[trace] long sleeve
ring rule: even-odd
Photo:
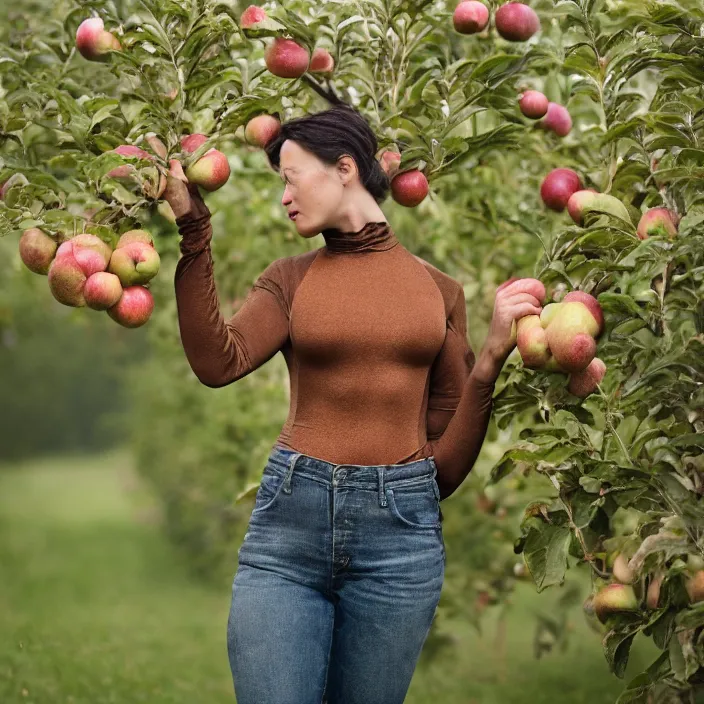
[[[488,384],[475,378],[472,374],[476,358],[467,338],[467,315],[464,291],[459,285],[457,297],[448,317],[448,328],[444,345],[434,363],[431,373],[427,420],[428,437],[438,470],[437,479],[443,500],[459,487],[473,467],[482,447],[492,412],[494,383]]]
[[[196,218],[182,218],[176,221],[183,238],[180,243],[181,257],[177,264],[175,274],[175,292],[181,340],[189,363],[194,373],[203,384],[212,388],[219,388],[240,379],[256,369],[275,355],[288,339],[289,325],[286,301],[284,296],[280,260],[275,260],[262,273],[253,285],[240,309],[227,322],[221,312],[214,278],[211,248],[212,228],[209,215]]]

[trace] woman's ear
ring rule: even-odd
[[[356,163],[350,155],[345,154],[339,157],[337,164],[337,170],[343,184],[346,185],[352,181],[357,172],[357,168]]]

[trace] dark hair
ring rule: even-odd
[[[372,195],[379,204],[385,200],[390,190],[390,181],[376,157],[378,146],[377,139],[368,122],[356,109],[346,104],[341,104],[324,111],[301,117],[295,118],[281,124],[280,133],[266,144],[265,151],[272,167],[278,172],[280,164],[280,150],[284,141],[290,139],[314,154],[326,164],[335,165],[340,156],[347,154],[354,158],[358,169],[361,183]]]

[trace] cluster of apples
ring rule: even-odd
[[[283,78],[298,78],[307,72],[331,75],[334,69],[334,59],[325,48],[316,48],[311,57],[307,49],[292,39],[281,37],[275,37],[265,50],[265,63],[270,73]],[[380,156],[380,164],[389,177],[392,197],[397,202],[406,207],[414,207],[424,200],[430,190],[426,176],[418,169],[412,169],[398,174],[398,167],[401,157],[400,152],[386,151]],[[245,129],[245,138],[252,145],[263,147],[270,138],[277,134],[280,127],[278,119],[270,115],[261,115],[250,120]],[[266,28],[268,20],[267,12],[261,7],[249,5],[240,16],[240,27],[244,30],[254,30]]]
[[[549,208],[557,212],[561,212],[567,209],[570,216],[576,224],[583,225],[586,212],[608,213],[632,224],[629,212],[623,203],[613,196],[599,192],[592,188],[585,189],[578,173],[568,168],[557,168],[550,171],[541,182],[540,193],[542,201]],[[641,214],[636,230],[638,238],[642,240],[650,236],[667,236],[671,238],[677,234],[680,218],[676,213],[666,207],[654,207]]]
[[[540,30],[540,21],[538,16],[532,8],[518,0],[512,0],[500,6],[495,12],[494,21],[497,31],[501,37],[509,41],[520,42],[527,40]],[[487,26],[489,19],[489,10],[483,3],[476,0],[463,0],[456,7],[453,14],[453,25],[456,31],[463,34],[473,34],[483,31]]]
[[[588,614],[595,613],[600,622],[604,623],[613,614],[618,612],[639,611],[640,602],[632,585],[637,577],[630,567],[628,557],[622,552],[616,555],[612,567],[612,576],[615,581],[602,587],[592,596],[588,597],[584,604],[584,609]],[[702,557],[690,554],[687,559],[684,575],[685,589],[692,604],[704,601],[704,561]],[[654,610],[661,607],[660,592],[665,575],[665,571],[660,570],[650,576],[645,597],[645,604],[649,609]]]
[[[321,47],[315,48],[311,57],[307,48],[290,38],[277,36],[266,46],[264,58],[266,67],[272,74],[282,78],[298,78],[307,72],[331,75],[334,69],[335,62],[331,54],[325,49]],[[244,30],[255,30],[265,28],[269,19],[265,9],[250,4],[242,13],[240,17],[240,27]]]
[[[541,128],[552,131],[560,137],[566,136],[572,128],[572,121],[568,110],[558,103],[550,101],[544,94],[536,90],[527,90],[518,95],[518,104],[523,115],[532,119],[545,118],[538,124]],[[540,19],[532,8],[518,0],[512,0],[498,7],[495,13],[494,20],[497,31],[501,37],[509,41],[520,42],[530,39],[540,28]],[[476,0],[463,0],[456,7],[453,14],[453,25],[455,30],[462,34],[473,34],[481,32],[487,27],[489,20],[489,10],[483,3]]]
[[[20,258],[30,271],[48,277],[49,288],[54,298],[62,304],[73,307],[85,307],[106,312],[114,321],[125,327],[134,328],[143,325],[150,318],[154,305],[153,296],[145,285],[157,274],[161,262],[149,233],[142,230],[130,230],[121,236],[114,250],[98,236],[86,233],[80,234],[60,243],[39,228],[31,228],[24,231],[19,242]]]
[[[606,364],[596,356],[596,341],[604,330],[603,312],[596,298],[582,291],[571,291],[559,302],[550,303],[544,307],[540,315],[527,315],[514,322],[511,332],[524,364],[528,368],[558,372],[569,373],[568,391],[582,398],[594,392],[606,373]]]
[[[179,159],[170,159],[168,172],[172,175],[196,184],[208,191],[214,191],[222,187],[230,177],[231,171],[226,155],[212,147],[196,160],[187,165],[185,173]],[[159,178],[148,179],[143,182],[143,190],[146,195],[155,199],[161,198],[167,186],[166,168],[159,163],[152,169],[138,171],[134,164],[125,164],[110,170],[107,175],[112,178],[133,180],[145,175],[155,174]],[[208,136],[201,133],[183,135],[180,139],[181,151],[187,155],[192,154],[208,140]],[[137,146],[124,144],[110,151],[125,156],[134,157],[155,162],[154,155]],[[167,159],[167,148],[155,134],[151,133],[145,136],[146,141],[152,148],[155,154],[163,160]],[[170,220],[174,221],[173,213],[165,200],[158,209]]]

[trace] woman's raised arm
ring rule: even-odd
[[[282,290],[280,260],[274,261],[263,271],[250,290],[245,301],[236,314],[226,321],[221,312],[214,278],[211,248],[212,228],[209,210],[201,198],[196,186],[188,184],[192,206],[176,220],[182,238],[180,242],[181,257],[175,270],[175,292],[181,340],[189,363],[194,373],[204,385],[214,388],[225,386],[250,373],[274,356],[288,340],[288,317]]]

